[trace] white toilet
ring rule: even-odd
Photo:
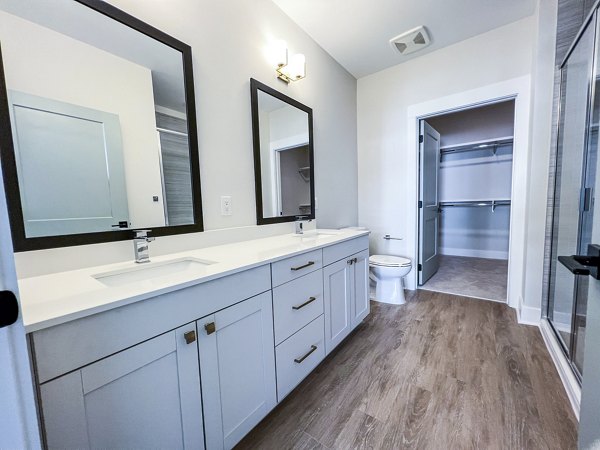
[[[411,260],[404,257],[389,255],[371,255],[369,259],[370,273],[370,278],[376,283],[375,296],[373,300],[385,303],[396,304],[405,304],[405,299],[403,287],[403,277],[407,275],[411,269]]]

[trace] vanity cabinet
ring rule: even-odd
[[[325,339],[326,353],[328,354],[347,337],[350,332],[367,316],[370,310],[368,291],[368,250],[364,250],[328,265],[323,268],[325,315]]]
[[[368,282],[368,237],[361,236],[324,247],[294,254],[289,257],[184,288],[160,293],[146,299],[35,331],[29,335],[38,389],[45,442],[49,448],[162,448],[231,449],[305,378],[369,313]]]
[[[154,338],[92,364],[43,384],[39,387],[46,440],[48,448],[74,449],[109,448],[204,448],[203,422],[198,360],[198,348],[195,323],[192,323]]]
[[[200,367],[205,416],[206,444],[208,449],[231,448],[276,406],[275,364],[271,291],[232,306],[198,321]]]

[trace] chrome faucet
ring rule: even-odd
[[[149,253],[149,248],[148,243],[153,241],[156,239],[153,237],[148,237],[148,233],[152,230],[135,230],[134,244],[135,262],[138,263],[146,263],[150,262]]]
[[[304,223],[308,223],[312,220],[303,219],[302,217],[298,217],[295,222],[295,234],[300,235],[304,234],[304,231],[303,227]]]

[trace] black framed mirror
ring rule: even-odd
[[[100,0],[54,0],[50,2],[23,2],[19,0],[4,0],[0,6],[0,155],[15,252],[133,239],[133,229],[151,229],[154,237],[203,231],[200,176],[191,47],[130,15]]]
[[[313,114],[311,108],[254,79],[250,79],[251,101],[257,220],[259,225],[294,221],[298,219],[315,219],[313,124]]]

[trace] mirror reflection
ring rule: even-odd
[[[312,201],[313,172],[311,167],[312,155],[312,148],[310,140],[310,109],[305,107],[308,111],[260,89],[257,92],[257,107],[260,155],[260,168],[262,211],[262,219],[304,216],[309,217],[313,214]]]
[[[1,0],[0,5],[0,30],[17,175],[26,237],[55,236],[116,230],[194,224],[194,204],[182,52],[73,0],[54,0],[50,2],[24,2],[17,0]]]

